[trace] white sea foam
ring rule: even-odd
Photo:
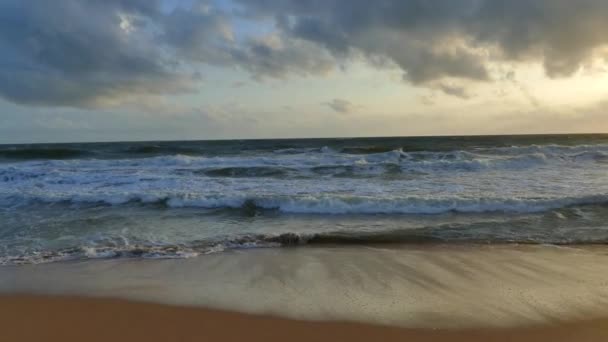
[[[421,196],[381,197],[326,194],[298,196],[284,196],[268,195],[255,197],[244,194],[232,196],[207,196],[194,193],[173,195],[128,194],[105,194],[88,194],[74,195],[62,194],[27,196],[21,198],[22,203],[42,202],[47,203],[63,202],[80,203],[103,203],[109,205],[120,205],[135,201],[146,203],[162,203],[171,208],[237,209],[252,210],[277,210],[284,213],[307,214],[439,214],[449,212],[473,213],[492,212],[533,213],[577,205],[608,204],[608,195],[599,194],[576,197],[571,196],[548,198],[513,197],[471,198],[452,196]]]
[[[298,152],[211,157],[176,155],[147,158],[108,160],[85,159],[34,161],[0,164],[0,202],[3,208],[34,201],[46,202],[101,203],[119,205],[135,201],[146,203],[164,203],[169,207],[240,208],[247,204],[259,208],[291,213],[342,214],[412,213],[433,214],[451,211],[462,212],[506,211],[511,212],[533,212],[580,204],[603,203],[608,192],[608,184],[604,161],[608,158],[608,145],[586,146],[531,146],[440,152],[405,152],[399,149],[387,152],[366,154],[347,154],[324,148],[319,151],[302,150]]]
[[[0,169],[0,264],[36,263],[83,258],[137,257],[146,258],[184,258],[238,248],[259,248],[311,243],[333,243],[445,241],[475,241],[543,243],[602,243],[608,240],[605,224],[608,215],[600,204],[608,204],[608,145],[560,146],[556,145],[486,148],[446,151],[421,151],[387,150],[384,145],[347,148],[306,145],[302,148],[278,150],[231,151],[223,155],[160,155],[144,158],[132,158],[133,154],[120,155],[119,159],[82,159],[104,154],[82,154],[62,160],[26,160],[19,162],[1,160]],[[351,222],[347,229],[341,230],[345,223]]]

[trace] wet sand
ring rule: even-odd
[[[0,296],[0,326],[3,341],[59,341],[63,342],[80,341],[99,342],[118,341],[183,341],[307,341],[434,341],[516,341],[520,342],[535,341],[604,341],[608,339],[608,320],[598,320],[533,327],[451,330],[408,329],[355,323],[333,322],[305,322],[265,316],[258,316],[197,308],[191,308],[109,299],[90,299],[63,297],[18,296]]]
[[[543,246],[502,246],[405,245],[401,246],[377,246],[315,247],[244,250],[176,260],[98,260],[11,267],[0,267],[0,293],[9,294],[19,293],[114,298],[182,306],[193,306],[259,315],[269,315],[301,320],[328,320],[349,321],[414,328],[442,328],[513,327],[569,321],[585,321],[608,316],[608,248],[602,246],[574,248]]]
[[[608,341],[608,248],[603,246],[562,248],[553,246],[387,245],[381,246],[335,246],[242,250],[177,260],[137,260],[121,259],[55,263],[39,265],[0,267],[0,341],[147,341],[450,341]]]

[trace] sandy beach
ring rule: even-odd
[[[393,246],[294,248],[245,250],[188,259],[166,260],[133,260],[123,259],[57,263],[0,268],[0,326],[7,341],[38,341],[42,336],[52,337],[51,341],[100,340],[191,341],[200,340],[202,334],[210,340],[332,340],[408,340],[519,341],[602,341],[608,339],[608,287],[608,255],[604,247],[561,248],[550,246],[397,245]]]
[[[2,339],[6,341],[59,341],[63,342],[80,341],[149,341],[295,341],[398,341],[545,341],[605,341],[608,337],[608,320],[596,320],[547,326],[499,329],[436,330],[387,327],[357,323],[331,322],[309,322],[290,320],[266,316],[258,316],[203,309],[140,303],[108,299],[90,299],[63,297],[4,296],[0,298],[0,326],[2,330]]]
[[[460,342],[608,342],[608,0],[544,0],[522,1],[470,0],[431,1],[413,0],[105,0],[0,1],[0,342],[198,342],[202,341],[275,342],[439,341]]]

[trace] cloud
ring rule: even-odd
[[[333,110],[338,113],[345,114],[352,112],[355,108],[355,106],[350,102],[346,100],[340,99],[334,99],[323,104],[327,106]]]
[[[325,74],[353,60],[363,60],[376,67],[393,67],[402,70],[404,80],[411,84],[440,90],[447,94],[468,98],[467,84],[494,81],[493,65],[504,63],[541,63],[549,77],[567,77],[595,59],[605,60],[608,41],[608,2],[603,0],[513,0],[382,0],[375,2],[364,0],[236,0],[229,2],[206,0],[174,1],[152,0],[111,0],[101,1],[79,0],[3,0],[0,4],[0,96],[15,103],[44,106],[105,107],[141,99],[194,91],[197,87],[196,71],[207,65],[244,71],[255,79],[299,77]]]
[[[584,0],[577,2],[566,0],[541,0],[517,1],[495,0],[388,0],[372,3],[366,0],[330,0],[316,1],[276,0],[238,0],[248,13],[260,16],[275,17],[278,25],[291,36],[315,42],[325,47],[338,57],[358,53],[370,58],[382,58],[399,66],[404,72],[405,78],[414,84],[422,84],[449,77],[479,81],[489,80],[488,63],[495,61],[538,62],[543,64],[548,76],[553,77],[569,76],[577,70],[608,42],[608,2],[601,0]]]
[[[4,52],[0,58],[0,96],[17,103],[40,105],[66,105],[92,107],[109,103],[123,97],[140,94],[156,94],[182,92],[190,87],[188,78],[173,71],[158,49],[145,43],[139,35],[127,31],[146,25],[146,18],[156,18],[159,14],[157,1],[130,1],[112,0],[100,2],[67,0],[49,2],[41,0],[23,2],[8,0],[0,3],[0,49]]]
[[[448,95],[464,99],[467,99],[471,97],[471,96],[467,91],[465,87],[452,84],[445,83],[441,83],[437,85],[436,84],[437,89]]]
[[[228,49],[235,39],[229,17],[221,12],[200,4],[189,8],[177,7],[166,15],[160,17],[157,21],[161,29],[159,43],[164,44],[174,49],[178,59],[182,61],[195,61],[218,65],[230,64],[230,56]]]
[[[476,10],[476,19],[465,25],[467,32],[473,36],[478,43],[493,44],[497,46],[504,59],[513,60],[528,60],[541,61],[549,77],[558,77],[571,75],[593,56],[597,49],[608,43],[608,37],[604,34],[608,29],[608,2],[601,0],[583,0],[575,3],[567,0],[498,1],[485,0]]]
[[[235,38],[230,15],[219,10],[211,2],[194,0],[187,6],[180,2],[177,6],[171,7],[159,0],[117,0],[97,1],[63,0],[52,1],[36,0],[29,1],[5,0],[0,3],[0,48],[3,52],[0,58],[0,96],[14,103],[43,106],[64,106],[94,108],[119,105],[150,97],[194,91],[200,78],[191,75],[201,75],[197,71],[201,66],[209,65],[246,70],[256,78],[273,77],[282,78],[289,74],[303,75],[324,73],[333,68],[334,62],[330,54],[314,43],[295,39],[284,41],[278,34]]]
[[[280,36],[274,35],[270,35],[247,40],[243,45],[235,46],[230,50],[230,58],[227,60],[232,64],[238,66],[252,74],[257,79],[262,79],[267,77],[283,79],[290,75],[297,75],[302,76],[326,74],[334,68],[335,62],[328,52],[316,45],[307,41],[296,39],[285,40]]]

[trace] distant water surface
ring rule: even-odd
[[[608,135],[518,136],[263,140],[10,145],[0,145],[0,264],[37,263],[72,259],[122,257],[171,258],[191,257],[236,248],[276,247],[305,244],[430,243],[482,243],[601,244],[608,241]]]

